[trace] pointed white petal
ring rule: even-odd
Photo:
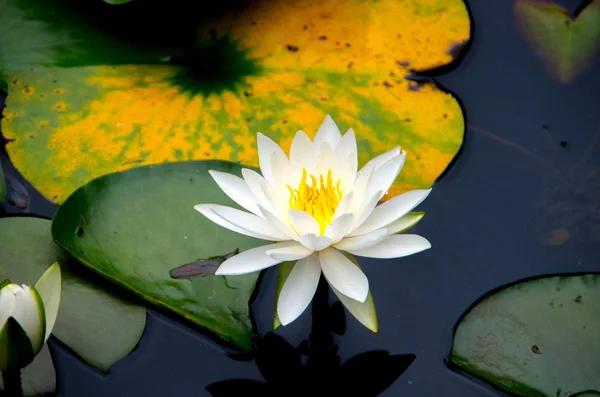
[[[345,295],[360,302],[364,302],[368,296],[369,286],[368,280],[364,273],[339,251],[334,248],[330,247],[318,253],[323,273],[329,283],[339,291]]]
[[[286,238],[275,237],[275,235],[281,235],[280,232],[266,235],[259,232],[253,227],[243,226],[239,225],[239,222],[233,223],[215,211],[215,207],[225,207],[213,204],[199,204],[193,207],[196,210],[213,222],[221,226],[237,233],[260,239],[272,241],[279,240],[285,240]],[[258,219],[262,219],[267,225],[268,223],[265,219],[254,216]],[[235,211],[244,212],[232,208],[229,209]],[[250,215],[252,214],[244,213]]]
[[[333,246],[340,250],[346,251],[370,248],[371,247],[377,245],[388,237],[388,229],[379,229],[363,235],[352,237],[346,237]]]
[[[315,155],[313,142],[310,139],[304,132],[300,130],[296,134],[292,142],[290,149],[290,162],[297,165],[301,167],[305,167],[305,164],[313,159]]]
[[[14,288],[22,288],[14,284],[9,284],[0,290],[0,331],[4,326],[9,317],[11,317],[14,309],[15,299]]]
[[[43,346],[45,334],[45,314],[42,300],[37,291],[34,287],[26,286],[22,286],[22,288],[14,289],[15,299],[12,316],[21,326],[28,336],[35,355],[39,352]]]
[[[257,215],[262,216],[257,206],[256,198],[245,181],[241,178],[234,175],[218,171],[210,170],[210,174],[223,192],[239,205],[245,209]]]
[[[357,145],[355,135],[353,130],[349,129],[344,135],[338,144],[335,148],[336,157],[339,163],[348,159],[349,156],[357,157]]]
[[[246,231],[262,235],[271,240],[286,240],[287,236],[264,218],[230,207],[218,205],[213,205],[211,210],[226,221]]]
[[[351,189],[352,194],[353,192],[352,212],[356,214],[360,211],[364,204],[363,203],[371,197],[369,194],[368,187],[370,183],[374,169],[374,166],[368,164],[360,170],[358,173],[355,181]],[[356,216],[355,219],[356,222]]]
[[[398,146],[393,149],[378,156],[374,158],[367,163],[373,165],[375,170],[376,170],[392,158],[400,155],[401,151],[400,147]]]
[[[253,170],[244,168],[242,171],[242,175],[257,203],[272,212],[273,210],[268,200],[265,196],[262,186],[263,184],[268,185],[266,181],[260,174]]]
[[[47,340],[51,333],[55,323],[58,313],[61,295],[61,283],[62,279],[60,267],[56,261],[40,278],[36,284],[36,288],[39,293],[44,305],[46,324],[46,331],[44,339],[44,343]]]
[[[294,242],[281,242],[267,245],[247,250],[240,253],[224,261],[216,270],[215,275],[237,275],[250,273],[259,271],[282,262],[282,260],[275,259],[267,255],[267,251],[275,249],[287,247],[292,244],[297,244]]]
[[[356,180],[357,172],[357,157],[350,155],[344,160],[339,164],[339,171],[338,173],[340,181],[341,179],[340,187],[342,191],[346,191],[352,188]]]
[[[350,236],[360,235],[386,226],[405,215],[423,201],[430,193],[432,189],[415,190],[404,193],[389,200],[378,206],[362,224],[356,229],[350,233]]]
[[[425,213],[423,212],[413,212],[407,214],[395,221],[386,226],[389,235],[394,234],[402,232],[407,230],[411,228],[415,225],[424,217]]]
[[[289,219],[298,235],[311,234],[320,235],[320,227],[318,223],[312,216],[305,212],[300,210],[288,210]]]
[[[395,156],[385,163],[375,171],[368,189],[371,191],[377,191],[381,190],[382,194],[380,198],[384,196],[398,176],[405,162],[406,155],[403,151],[399,156]]]
[[[329,238],[325,236],[321,236],[313,234],[306,234],[300,236],[300,242],[306,247],[314,251],[319,251],[324,249],[330,246],[332,242]]]
[[[344,195],[340,201],[333,215],[332,220],[333,221],[340,217],[341,216],[347,213],[352,213],[353,203],[354,192],[349,192],[349,193]]]
[[[297,233],[290,227],[288,223],[281,220],[272,213],[263,207],[259,205],[259,208],[264,217],[274,226],[288,237],[289,239],[298,241],[299,237]]]
[[[378,244],[369,248],[354,250],[348,250],[346,251],[358,256],[384,259],[389,258],[396,258],[411,255],[425,250],[431,248],[431,245],[428,240],[419,235],[403,234],[398,235],[392,235]]]
[[[321,269],[317,253],[306,258],[299,260],[294,266],[280,292],[277,307],[277,314],[282,325],[286,325],[290,323],[300,316],[309,305],[316,291],[319,281]]]
[[[287,157],[281,152],[274,152],[271,156],[271,167],[274,183],[273,187],[278,190],[288,192],[287,186],[296,187],[301,179],[302,171],[300,167],[293,165],[291,165]]]
[[[274,182],[273,177],[271,166],[271,158],[272,154],[277,152],[285,156],[284,151],[272,140],[261,133],[257,133],[257,142],[259,161],[261,172],[263,176],[267,182],[274,186]]]
[[[348,232],[348,236],[352,236],[356,235],[355,230],[361,226],[371,215],[374,211],[381,196],[381,191],[377,191],[372,194],[369,200],[367,200],[362,208],[355,212],[355,217],[353,223]]]
[[[325,119],[319,128],[317,132],[313,141],[315,147],[319,147],[323,142],[328,142],[331,147],[335,148],[341,139],[341,134],[337,126],[331,117],[328,114]]]
[[[319,146],[318,152],[316,160],[316,173],[317,181],[318,183],[319,174],[323,175],[323,178],[326,178],[329,170],[333,171],[332,172],[332,176],[334,180],[339,178],[338,171],[338,165],[333,148],[331,147],[329,143],[325,142]]]
[[[334,244],[341,240],[345,235],[352,223],[354,215],[350,213],[346,213],[331,222],[327,227],[324,233],[325,236],[332,240],[332,244]]]
[[[305,258],[310,255],[315,251],[309,249],[298,243],[296,244],[284,247],[273,249],[267,251],[267,255],[274,259],[285,261],[290,261],[297,260]]]

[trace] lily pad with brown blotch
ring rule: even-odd
[[[9,93],[2,123],[3,134],[11,141],[6,148],[17,169],[46,197],[59,204],[79,187],[96,177],[137,166],[195,159],[220,159],[257,167],[256,132],[262,132],[288,148],[295,131],[303,129],[312,137],[326,114],[330,114],[344,131],[351,127],[356,131],[361,163],[400,144],[407,152],[407,162],[400,177],[387,198],[410,189],[429,187],[451,162],[462,144],[464,125],[462,110],[455,98],[432,83],[419,83],[405,79],[413,72],[448,65],[470,37],[470,19],[462,0],[398,1],[337,0],[328,2],[263,0],[202,21],[195,44],[171,58],[171,64],[37,68],[5,75]]]

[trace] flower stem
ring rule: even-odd
[[[9,370],[2,371],[2,375],[4,383],[5,392],[7,397],[23,397],[23,393],[21,379],[21,373],[20,369],[11,369]]]

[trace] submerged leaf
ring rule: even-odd
[[[205,277],[205,276],[214,274],[219,266],[226,260],[239,253],[239,249],[237,249],[226,255],[213,257],[206,259],[199,259],[190,263],[182,265],[170,270],[171,277],[175,279],[185,279]]]
[[[518,28],[543,63],[549,73],[562,83],[568,83],[587,70],[593,63],[599,48],[600,32],[600,0],[593,0],[574,18],[560,5],[545,1],[535,0],[517,0],[514,4],[514,10]]]
[[[460,322],[455,332],[453,349],[450,358],[451,362],[464,370],[516,395],[545,397],[568,396],[586,391],[594,395],[600,394],[600,298],[600,275],[550,277],[528,281],[503,289],[489,296],[472,308]]]
[[[260,0],[240,10],[206,20],[200,25],[197,44],[167,65],[100,66],[62,69],[54,68],[7,74],[9,94],[2,124],[4,136],[12,140],[6,147],[15,166],[47,198],[59,204],[77,188],[96,177],[137,166],[195,159],[220,159],[257,167],[256,132],[263,132],[287,148],[297,130],[302,129],[313,135],[326,114],[330,114],[343,130],[356,129],[361,163],[400,144],[407,153],[407,163],[386,199],[409,189],[429,187],[450,163],[462,144],[464,125],[462,110],[455,99],[432,83],[418,83],[407,79],[413,71],[435,68],[451,63],[470,35],[470,23],[466,7],[461,0],[404,1],[388,0],[369,2],[358,0],[337,0],[320,3],[307,0],[291,2]]]
[[[52,332],[62,342],[89,364],[103,371],[128,354],[135,348],[143,332],[145,324],[145,308],[128,302],[122,299],[119,293],[108,288],[95,275],[80,272],[60,249],[53,243],[50,233],[50,220],[31,218],[12,217],[0,219],[0,274],[18,283],[35,284],[52,263],[57,261],[61,264],[62,278],[61,300],[57,320]],[[53,391],[54,385],[54,370],[47,351],[24,370],[23,383],[28,396]]]
[[[259,273],[236,276],[211,276],[189,279],[173,279],[169,271],[178,264],[189,263],[199,257],[209,258],[217,253],[231,252],[238,248],[242,251],[263,244],[260,240],[232,232],[213,223],[192,209],[198,203],[232,204],[230,199],[218,188],[208,171],[215,170],[240,175],[241,167],[231,163],[212,161],[194,161],[142,167],[101,177],[80,188],[63,203],[53,219],[52,234],[56,242],[84,265],[149,302],[174,313],[210,330],[239,349],[246,351],[253,349],[255,333],[250,317],[249,304]]]

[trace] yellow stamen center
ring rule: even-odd
[[[322,236],[326,228],[331,222],[334,213],[343,195],[343,191],[340,188],[340,180],[334,185],[332,178],[331,168],[327,173],[326,180],[321,174],[319,177],[319,183],[317,183],[317,178],[312,174],[309,175],[311,184],[308,183],[307,172],[303,167],[301,180],[296,191],[287,185],[290,192],[290,196],[289,203],[290,209],[305,211],[316,219],[320,227],[320,232]]]

